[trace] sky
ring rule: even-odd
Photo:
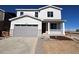
[[[54,5],[60,7],[63,9],[62,12],[62,19],[67,21],[65,23],[66,30],[70,31],[68,30],[74,30],[79,29],[79,5]],[[39,8],[44,6],[46,5],[0,5],[0,9],[2,9],[6,11],[7,12],[11,12],[16,13],[16,10],[14,9],[26,8],[30,8],[28,9],[32,8],[36,9],[34,8]]]

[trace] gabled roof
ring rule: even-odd
[[[20,10],[25,11],[40,11],[37,9],[17,9],[15,10],[22,11]]]
[[[50,7],[53,8],[60,10],[62,10],[62,8],[51,5],[52,6],[46,6],[36,9],[17,9],[15,10],[22,11],[20,10],[27,11],[39,11]]]
[[[41,20],[35,17],[27,15],[21,15],[23,16],[16,17],[9,19],[9,21],[13,21],[21,18],[26,17],[32,18],[36,20],[41,21]]]
[[[3,9],[0,9],[0,11],[5,12]]]
[[[51,5],[52,6],[45,6],[38,9],[41,10],[51,7],[52,8],[54,8],[60,10],[62,10],[62,8]]]

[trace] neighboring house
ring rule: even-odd
[[[34,37],[39,36],[44,33],[46,33],[50,36],[61,36],[65,35],[65,24],[63,19],[62,21],[61,14],[62,8],[54,6],[46,6],[36,9],[16,9],[17,13],[17,17],[10,19],[9,19],[11,22],[10,32],[10,36],[19,36]]]
[[[17,16],[13,13],[3,11],[5,10],[0,9],[0,38],[2,36],[6,36],[6,32],[7,34],[9,32],[10,28],[10,23],[9,19]],[[4,31],[5,33],[3,33]]]
[[[9,31],[10,29],[10,25],[11,21],[10,23],[9,19],[17,16],[15,15],[17,14],[9,12],[5,12],[4,23],[4,31]]]
[[[0,21],[4,21],[5,13],[4,14],[5,11],[1,9],[0,10]]]
[[[1,37],[2,33],[4,23],[2,22],[4,22],[5,12],[4,14],[5,11],[1,9],[0,10],[0,35]]]

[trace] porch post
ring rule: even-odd
[[[63,21],[63,33],[65,36],[65,23]]]
[[[48,34],[50,34],[50,22],[48,22]]]

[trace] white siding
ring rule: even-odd
[[[41,30],[42,30],[41,26],[42,28],[42,22],[35,19],[30,18],[28,17],[24,17],[19,19],[18,19],[11,22],[10,31],[10,36],[13,36],[14,25],[17,24],[37,24],[38,26],[38,35],[40,36],[42,32]]]
[[[63,36],[63,31],[61,30],[56,30],[54,31],[50,31],[49,35],[52,36]]]
[[[46,8],[48,9],[41,10],[39,14],[39,17],[37,17],[43,20],[44,19],[61,19],[61,10],[60,10],[53,8]],[[47,17],[47,12],[49,11],[53,11],[53,17]]]
[[[24,15],[27,15],[35,17],[35,12],[38,12],[38,18],[42,20],[45,19],[61,19],[61,10],[60,10],[53,8],[48,8],[38,11],[17,11],[17,17],[21,16],[20,15],[20,12],[24,12]],[[52,11],[53,13],[53,17],[47,17],[47,13],[48,11]]]
[[[17,11],[17,17],[21,16],[20,13],[20,12],[24,12],[24,15],[27,15],[35,17],[35,12],[38,12],[36,11]]]
[[[38,24],[38,29],[41,29],[42,26],[40,25],[42,25],[40,20],[39,22],[38,20],[27,17],[23,17],[23,18],[18,19],[11,22],[11,26],[10,29],[14,29],[14,25],[17,24]]]

